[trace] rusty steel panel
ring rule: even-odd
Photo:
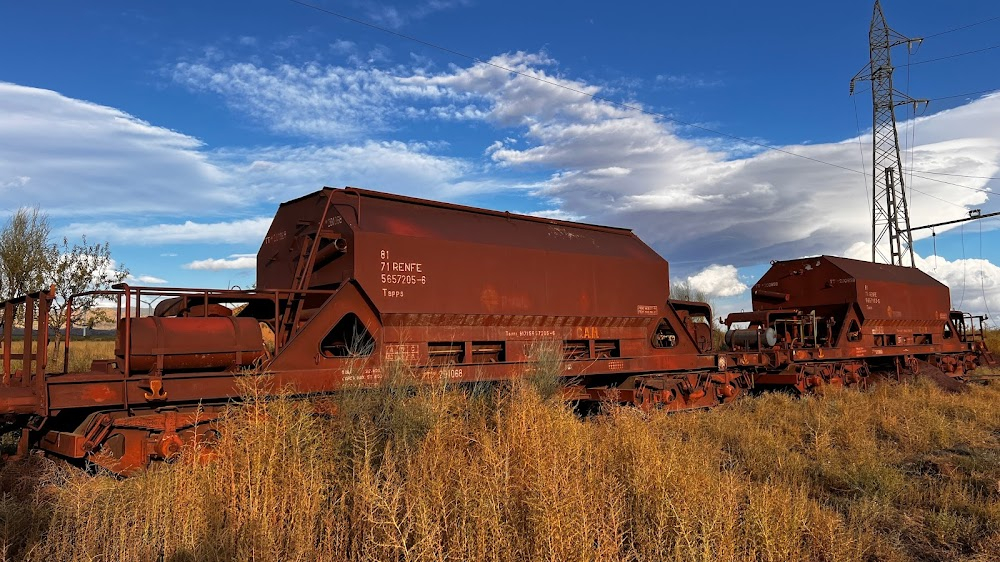
[[[916,321],[922,323],[944,324],[948,320],[950,309],[949,289],[926,273],[914,268],[874,263],[833,256],[817,257],[775,262],[769,270],[752,289],[753,310],[800,309],[806,311],[844,305],[856,305],[860,316],[866,321]]]
[[[303,246],[303,233],[316,232],[316,222],[326,216],[321,232],[326,240],[341,240],[345,251],[327,250],[311,274],[309,288],[327,288],[355,278],[381,313],[411,313],[508,315],[653,317],[661,312],[668,293],[669,274],[667,262],[627,229],[594,226],[445,204],[349,188],[327,189],[281,205],[258,256],[258,288],[270,289],[290,287]],[[330,197],[332,210],[326,211],[326,198]]]
[[[838,383],[861,384],[859,372],[873,368],[898,372],[919,357],[926,357],[950,368],[949,372],[962,373],[950,354],[961,355],[977,347],[976,336],[970,338],[958,328],[951,313],[948,288],[918,269],[827,256],[821,256],[774,263],[752,290],[754,313],[733,313],[727,320],[730,330],[729,344],[743,351],[760,350],[757,354],[744,353],[741,359],[746,366],[762,362],[774,368],[788,366],[798,379],[797,388],[804,393],[820,384]],[[757,377],[757,383],[768,385],[783,384],[787,377],[773,371]],[[810,372],[816,362],[835,359],[842,361],[826,369]],[[860,365],[849,372],[842,372],[847,365]],[[734,325],[744,322],[750,324],[746,330]],[[851,363],[856,358],[865,358],[865,363]],[[989,353],[980,353],[987,361]]]

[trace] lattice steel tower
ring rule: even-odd
[[[853,95],[856,82],[866,80],[872,83],[873,119],[872,191],[873,197],[872,234],[872,261],[913,266],[914,262],[908,210],[902,170],[898,134],[896,127],[895,107],[907,104],[927,103],[922,100],[915,100],[904,93],[894,89],[892,78],[894,68],[891,63],[890,54],[891,48],[898,45],[920,43],[923,39],[909,39],[888,27],[880,2],[875,0],[869,34],[870,46],[870,62],[851,80],[849,92]]]

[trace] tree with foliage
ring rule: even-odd
[[[672,281],[670,289],[670,299],[679,300],[710,303],[708,294],[691,286],[690,282],[686,281]]]
[[[50,228],[47,216],[36,208],[20,208],[7,220],[0,234],[0,294],[5,300],[43,288],[50,255],[47,251]]]
[[[50,310],[50,325],[55,331],[54,341],[57,346],[68,316],[70,323],[76,325],[91,317],[100,301],[98,296],[90,295],[74,299],[70,311],[69,300],[73,294],[109,288],[112,284],[121,282],[129,272],[112,259],[108,243],[89,243],[84,235],[79,243],[72,243],[64,237],[61,244],[48,242],[51,230],[47,215],[37,209],[22,208],[14,212],[0,232],[0,293],[7,299],[45,288],[52,284],[56,285],[56,298]]]
[[[81,242],[70,245],[68,239],[64,237],[61,244],[52,244],[47,249],[48,256],[46,261],[49,266],[45,276],[56,286],[56,298],[50,309],[50,325],[55,328],[55,342],[58,347],[62,332],[68,318],[71,325],[92,324],[92,320],[103,321],[111,320],[96,307],[101,301],[100,295],[84,295],[73,298],[70,310],[70,297],[82,293],[106,289],[124,280],[129,271],[122,266],[117,266],[111,256],[108,242],[89,244],[85,236],[81,236]]]

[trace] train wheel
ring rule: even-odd
[[[171,409],[144,413],[140,415],[115,418],[110,430],[86,457],[87,461],[118,474],[129,475],[146,469],[152,461],[172,461],[178,458],[186,447],[192,447],[200,459],[206,460],[212,457],[211,452],[219,438],[217,427],[219,414],[217,410],[181,412]]]
[[[92,453],[88,454],[86,458],[88,462],[114,473],[124,475],[132,475],[145,469],[149,466],[150,456],[146,446],[151,434],[148,430],[129,428],[120,428],[112,431]]]

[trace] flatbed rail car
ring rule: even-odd
[[[62,372],[49,373],[47,312],[54,294],[47,290],[4,303],[3,380],[0,390],[0,415],[20,431],[20,455],[33,448],[69,459],[88,460],[122,474],[142,469],[150,460],[168,458],[211,428],[225,402],[239,396],[238,379],[248,371],[267,372],[274,387],[303,394],[334,392],[347,386],[378,386],[390,364],[406,366],[415,378],[463,382],[503,380],[522,376],[542,345],[562,358],[568,398],[595,400],[609,399],[671,409],[705,408],[731,401],[753,382],[713,349],[709,307],[703,303],[670,300],[668,263],[628,230],[490,211],[351,188],[325,189],[281,205],[258,253],[256,290],[167,289],[119,285],[102,295],[118,304],[117,342],[114,357],[94,360],[87,372],[67,372],[66,364],[74,345],[67,325]],[[21,355],[11,353],[14,310],[21,308],[28,326],[35,324],[39,340],[32,345],[30,329]],[[152,316],[138,317],[140,302],[158,300]],[[264,332],[274,333],[273,351],[264,342]]]
[[[754,311],[730,314],[723,322],[730,328],[725,337],[737,368],[753,370],[755,383],[762,386],[791,386],[803,393],[826,384],[863,384],[872,372],[898,377],[915,372],[925,363],[954,378],[962,378],[980,365],[995,366],[996,362],[984,343],[984,317],[951,310],[949,288],[919,269],[827,256],[775,262],[750,292]]]

